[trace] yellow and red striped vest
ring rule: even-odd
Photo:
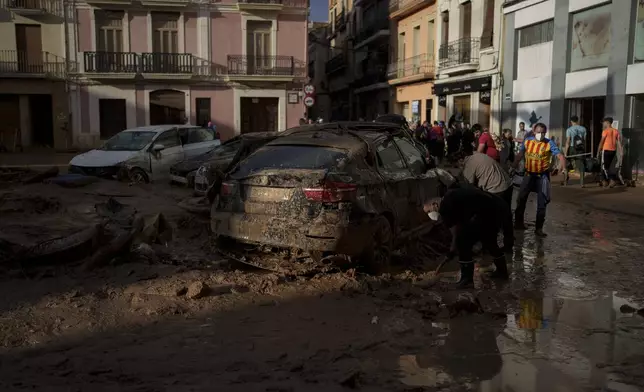
[[[545,172],[549,169],[552,157],[551,145],[549,141],[538,141],[534,139],[529,139],[524,141],[525,155],[525,168],[526,172],[539,174]]]

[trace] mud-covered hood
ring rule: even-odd
[[[114,166],[124,162],[142,153],[139,151],[114,151],[92,150],[76,156],[71,160],[69,164],[74,166],[89,167],[103,167]]]
[[[202,166],[208,164],[210,168],[214,168],[227,167],[231,160],[229,159],[220,159],[204,158],[203,156],[199,156],[178,163],[171,167],[171,171],[180,174],[186,174],[190,172],[198,170]]]

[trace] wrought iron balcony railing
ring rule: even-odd
[[[192,54],[174,53],[141,53],[141,73],[170,74],[193,74],[194,62]]]
[[[20,14],[32,14],[36,13],[41,14],[50,14],[59,16],[63,15],[63,0],[0,0],[0,8],[5,8],[10,9],[14,12]]]
[[[139,73],[139,58],[138,54],[130,52],[86,52],[83,54],[84,66],[85,72],[94,73]]]
[[[247,4],[270,5],[279,5],[287,7],[305,8],[308,7],[308,0],[237,0],[238,3],[243,4]]]
[[[295,61],[293,56],[259,56],[237,55],[228,55],[227,62],[228,75],[261,76],[295,76]]]
[[[470,64],[478,64],[479,60],[479,53],[481,41],[479,38],[463,38],[446,44],[442,44],[439,49],[439,68],[446,68]]]
[[[343,11],[336,15],[335,24],[335,29],[336,31],[340,31],[346,28],[346,15],[344,11]]]
[[[387,17],[381,17],[375,20],[371,21],[366,21],[363,25],[361,29],[357,32],[355,40],[356,44],[358,44],[374,35],[378,32],[384,30],[389,30],[389,26],[390,22],[387,15]]]
[[[427,54],[421,54],[413,57],[398,61],[389,65],[388,74],[389,79],[396,79],[422,75],[433,75],[434,71],[434,57]]]
[[[47,52],[30,53],[26,51],[8,50],[0,50],[0,74],[31,74],[36,75],[40,74],[58,77],[63,77],[66,73],[66,68],[67,64],[65,59]]]

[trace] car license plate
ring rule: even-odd
[[[187,184],[188,182],[187,178],[174,175],[170,175],[171,180],[174,182],[182,183],[183,184]]]

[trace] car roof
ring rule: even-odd
[[[336,148],[356,151],[364,148],[366,144],[371,146],[387,139],[390,133],[382,132],[387,128],[392,128],[392,124],[384,123],[344,122],[330,123],[306,125],[288,130],[278,138],[267,144],[272,146],[281,145],[305,145],[323,147]],[[400,130],[394,126],[393,133],[395,134]]]
[[[145,126],[127,129],[121,132],[154,132],[158,133],[169,130],[173,128],[183,129],[188,128],[194,128],[198,126],[190,124],[166,124],[162,125],[155,125]]]

